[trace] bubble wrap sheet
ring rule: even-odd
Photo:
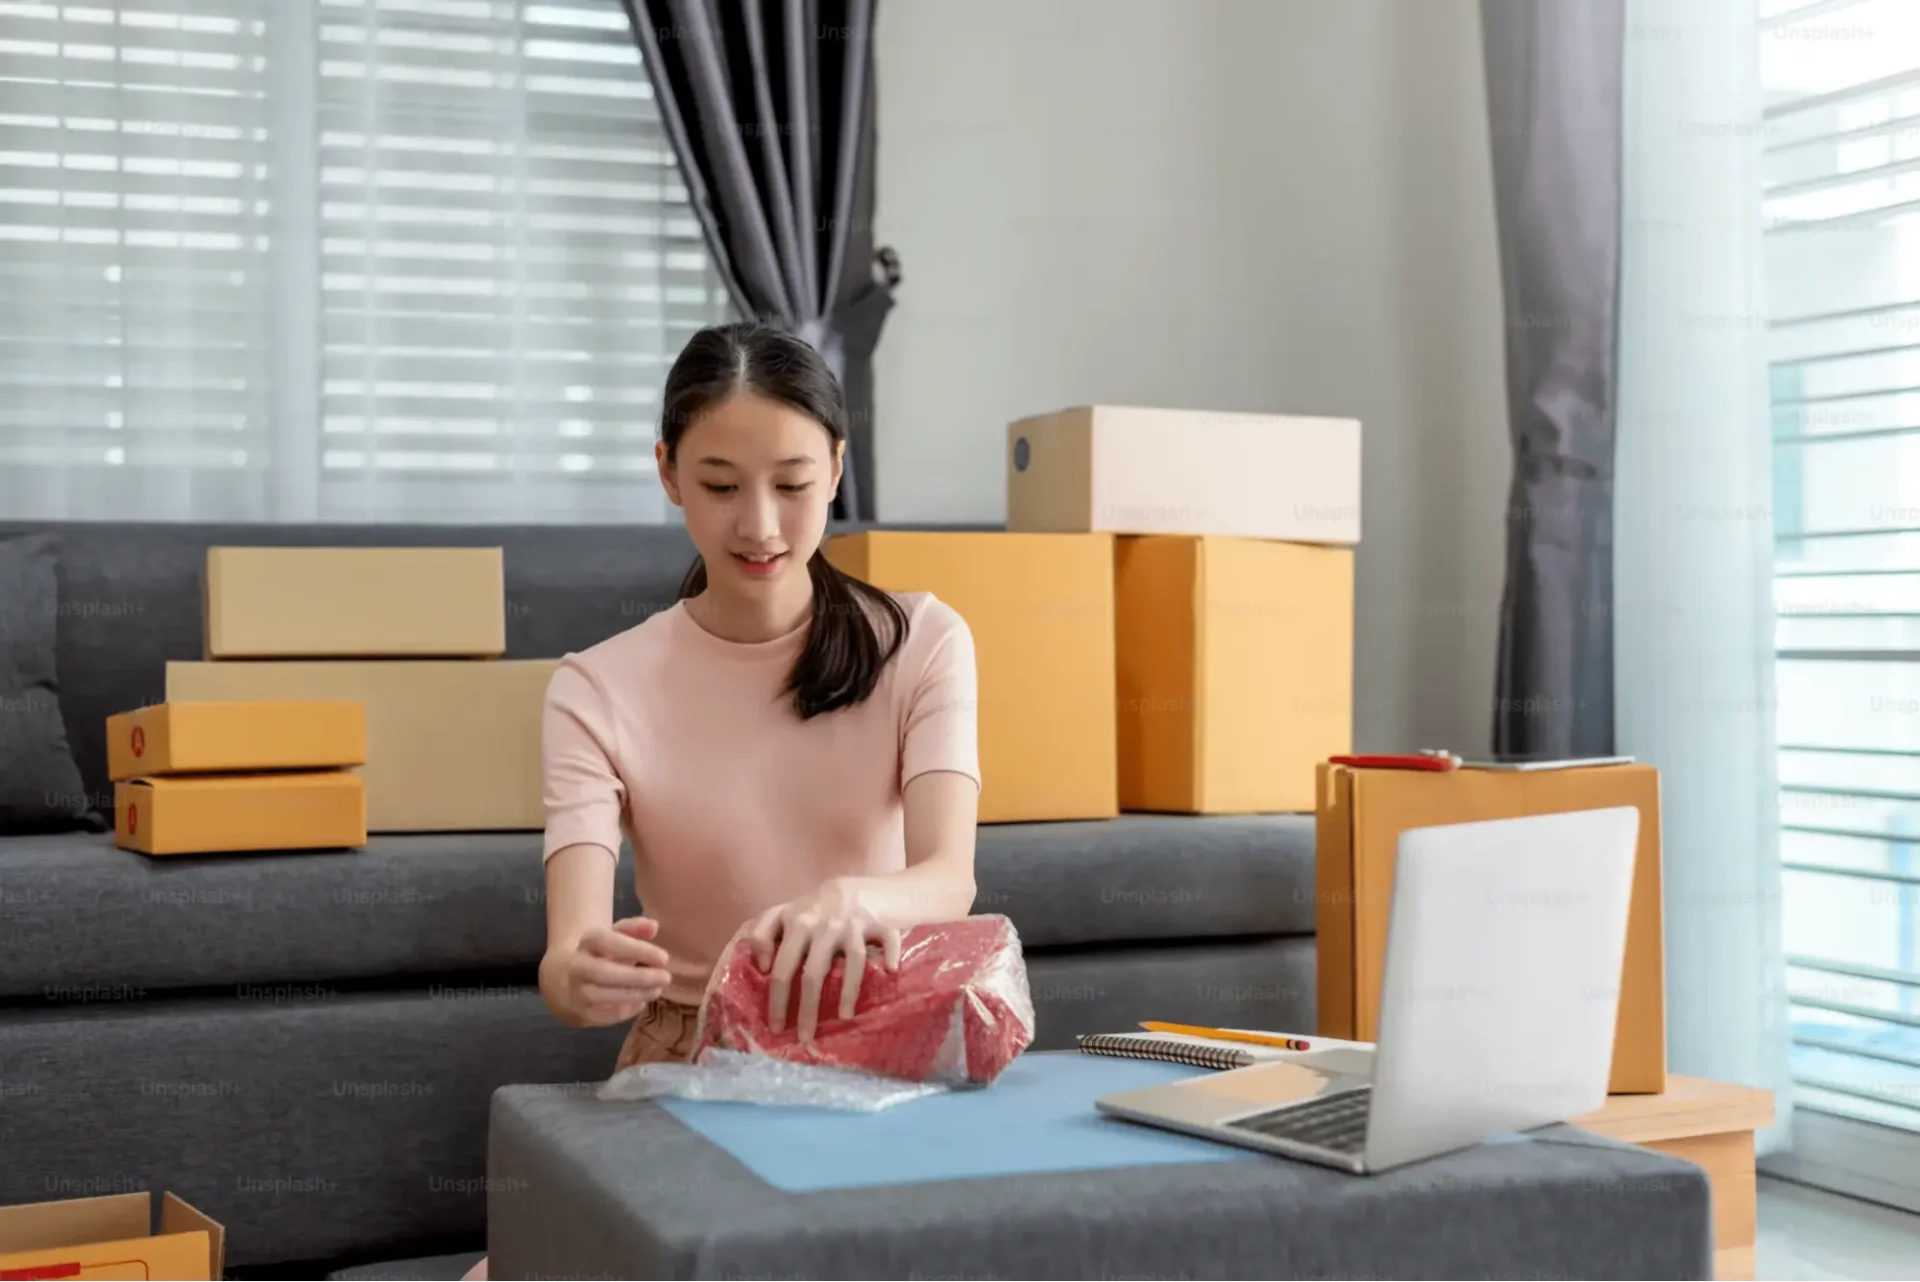
[[[770,977],[755,964],[750,943],[738,938],[725,950],[706,991],[692,1064],[641,1064],[617,1074],[601,1089],[602,1098],[627,1099],[661,1095],[770,1104],[805,1104],[861,1110],[883,1108],[944,1089],[989,1085],[1033,1040],[1034,1012],[1018,934],[1005,916],[985,915],[914,928],[903,936],[898,969],[889,973],[877,948],[870,948],[854,1017],[837,1017],[845,960],[837,957],[823,984],[818,1025],[813,1040],[801,1043],[790,1016],[783,1031],[774,1033],[768,1016]]]

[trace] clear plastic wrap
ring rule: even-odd
[[[667,1096],[698,1100],[820,1107],[872,1112],[949,1090],[943,1084],[907,1082],[849,1070],[775,1060],[749,1053],[707,1046],[691,1063],[674,1062],[641,1064],[620,1071],[599,1088],[598,1098],[609,1100],[641,1100]]]
[[[845,960],[837,957],[824,982],[814,1038],[802,1043],[791,1018],[778,1034],[769,1021],[770,976],[756,964],[750,943],[738,937],[723,951],[704,996],[691,1064],[645,1064],[622,1071],[602,1088],[602,1098],[629,1099],[662,1095],[771,1104],[811,1104],[869,1111],[950,1088],[989,1085],[1031,1043],[1034,1027],[1033,1005],[1018,934],[1006,916],[984,915],[914,928],[903,935],[898,969],[888,972],[877,948],[870,948],[854,1017],[837,1017]]]

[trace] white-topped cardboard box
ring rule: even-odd
[[[1356,419],[1113,406],[1084,406],[1017,420],[1006,429],[1009,531],[1238,536],[1317,544],[1354,545],[1360,541],[1361,425]]]

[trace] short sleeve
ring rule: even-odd
[[[561,663],[550,682],[542,717],[542,753],[546,821],[543,859],[575,843],[598,844],[617,857],[622,845],[621,822],[627,796],[612,747],[613,735],[611,715],[604,695],[590,676],[570,659]]]
[[[921,773],[949,770],[981,783],[978,753],[978,684],[975,647],[968,624],[952,609],[931,596],[909,635],[909,645],[926,656],[916,664],[920,672],[905,701],[902,731],[901,787]]]

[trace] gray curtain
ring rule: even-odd
[[[1507,555],[1492,733],[1496,756],[1547,759],[1613,753],[1613,467],[1618,376],[1616,330],[1619,279],[1624,0],[1480,0],[1506,319],[1507,394],[1514,463],[1507,520]]]
[[[841,380],[850,408],[848,460],[836,514],[843,519],[875,519],[871,360],[899,277],[895,258],[873,246],[874,90],[872,68],[873,0],[625,0],[662,118],[720,276],[740,311],[799,333],[824,355]]]

